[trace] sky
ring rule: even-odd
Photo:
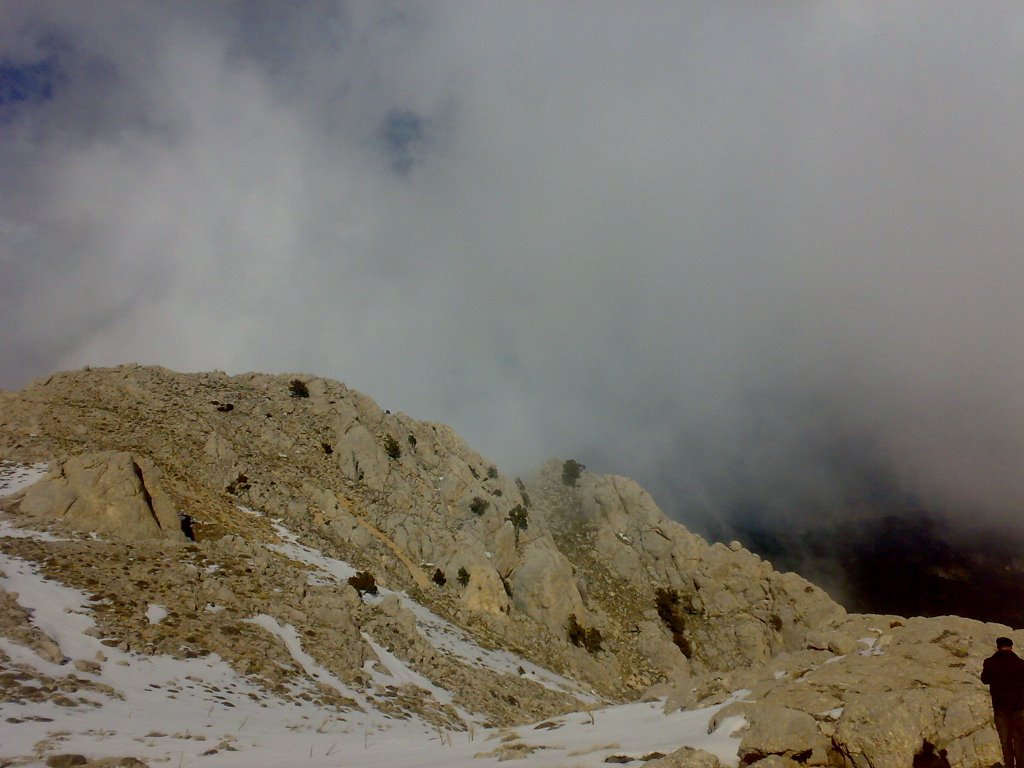
[[[592,469],[637,477],[668,512],[699,529],[723,531],[752,518],[790,526],[857,512],[880,497],[896,508],[924,507],[972,524],[1013,528],[1024,504],[1024,151],[1024,7],[1010,2],[344,2],[6,0],[0,8],[0,388],[13,389],[56,370],[134,361],[182,370],[294,372],[340,379],[388,408],[450,425],[508,472],[525,472],[548,456],[575,457]]]

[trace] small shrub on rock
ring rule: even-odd
[[[399,442],[391,435],[389,434],[384,437],[384,447],[389,457],[393,460],[397,460],[401,458],[401,448]]]
[[[512,523],[515,533],[516,544],[518,544],[520,533],[528,528],[528,514],[526,508],[522,505],[518,505],[509,512],[507,520]]]
[[[226,492],[232,495],[239,495],[249,490],[251,486],[249,479],[244,473],[239,473],[239,475],[226,486]]]
[[[510,521],[517,530],[526,530],[528,527],[528,513],[526,509],[523,505],[518,505],[510,511],[507,519]]]
[[[440,568],[437,568],[434,573],[432,577],[433,582],[437,585],[442,587],[446,585],[447,580],[445,575]]]
[[[519,477],[515,477],[515,483],[520,493],[523,505],[528,509],[533,505],[527,492],[525,483]]]
[[[487,473],[488,478],[493,479],[497,479],[499,475],[498,471],[496,467],[492,465],[488,468]]]
[[[378,588],[374,576],[369,571],[360,571],[348,579],[348,583],[356,589],[361,597],[365,594],[369,594],[374,595],[378,594]]]
[[[575,487],[577,481],[585,467],[584,465],[570,458],[563,463],[562,476],[562,483],[567,486],[571,487]]]
[[[460,567],[457,576],[457,580],[459,584],[463,587],[467,587],[469,583],[470,579],[470,575],[465,567]]]
[[[296,378],[291,381],[289,386],[290,396],[294,398],[309,398],[309,392],[308,387],[304,381]]]
[[[471,501],[470,510],[476,515],[480,516],[489,508],[490,502],[478,496]]]
[[[688,659],[692,654],[692,646],[689,639],[686,635],[686,630],[684,614],[678,593],[674,588],[660,587],[656,589],[655,598],[657,612],[663,623],[672,635],[673,642]]]
[[[602,650],[603,637],[597,628],[585,628],[579,622],[575,614],[570,614],[568,618],[568,640],[578,647],[582,647],[590,653],[596,653]]]
[[[570,614],[568,618],[568,638],[571,643],[577,647],[581,647],[585,638],[585,630],[583,626],[579,624],[575,614]]]

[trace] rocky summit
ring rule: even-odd
[[[60,373],[0,396],[0,764],[64,765],[489,765],[511,760],[531,765],[782,766],[991,766],[1001,757],[979,668],[997,635],[1024,636],[1007,627],[954,617],[926,618],[849,614],[820,589],[794,573],[782,573],[737,543],[709,543],[663,515],[647,492],[627,478],[592,474],[571,459],[551,459],[531,476],[509,477],[447,427],[382,410],[372,399],[335,381],[303,375],[179,373],[156,367],[124,366]]]

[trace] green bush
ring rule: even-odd
[[[580,476],[582,471],[586,466],[572,459],[568,459],[563,463],[562,476],[562,483],[567,486],[571,487],[575,487],[577,481]]]
[[[487,473],[488,478],[492,479],[496,479],[499,477],[499,473],[496,467],[492,465],[488,468]]]
[[[507,519],[511,522],[516,529],[522,530],[526,530],[528,526],[528,513],[526,508],[522,505],[518,505],[510,511]]]
[[[434,573],[432,577],[433,582],[437,585],[442,587],[446,585],[447,580],[445,575],[440,568],[437,568]]]
[[[384,447],[389,457],[393,460],[397,460],[401,458],[401,447],[397,440],[392,435],[386,434],[384,440]]]
[[[289,387],[291,397],[298,398],[309,398],[309,391],[305,382],[296,378],[291,381]]]
[[[457,579],[460,585],[464,587],[468,586],[470,579],[470,575],[465,567],[460,567],[457,575]]]
[[[490,502],[478,496],[471,501],[470,510],[476,515],[481,515],[490,507]]]
[[[520,533],[528,528],[528,514],[526,508],[522,505],[516,505],[509,513],[506,519],[512,523],[515,533],[516,544],[518,545]]]

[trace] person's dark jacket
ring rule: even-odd
[[[984,661],[981,681],[989,685],[994,710],[1024,710],[1024,661],[1011,650],[1005,649],[998,651]]]

